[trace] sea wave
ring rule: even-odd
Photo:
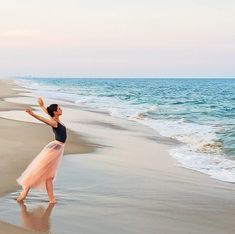
[[[226,157],[225,155],[209,153],[205,154],[201,152],[190,151],[190,149],[185,146],[184,147],[180,147],[170,150],[170,155],[178,161],[180,163],[177,165],[204,173],[210,176],[215,179],[228,182],[235,182],[235,161],[227,158]]]

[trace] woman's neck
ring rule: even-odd
[[[59,116],[54,116],[53,119],[54,120],[58,122],[61,122],[59,120]]]

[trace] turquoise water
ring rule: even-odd
[[[23,78],[16,81],[24,87],[32,89],[44,96],[67,100],[81,106],[107,111],[111,115],[129,119],[148,126],[154,129],[162,135],[176,139],[183,144],[172,150],[170,154],[179,161],[180,165],[206,173],[215,178],[231,182],[235,182],[235,164],[233,160],[235,157],[235,121],[234,117],[235,111],[235,80],[231,79],[83,79],[31,78]]]

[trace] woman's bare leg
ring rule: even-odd
[[[47,180],[46,183],[46,187],[48,195],[49,201],[51,203],[56,203],[56,200],[53,193],[53,180],[52,182],[53,178],[51,178]]]
[[[27,196],[30,189],[30,187],[26,187],[26,189],[25,187],[17,198],[16,200],[19,201],[23,201]]]

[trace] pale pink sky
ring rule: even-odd
[[[83,77],[235,77],[235,16],[234,12],[235,6],[235,0],[140,0],[124,0],[114,1],[102,0],[98,1],[90,0],[82,1],[76,0],[43,0],[39,1],[25,0],[0,1],[0,75],[13,76],[23,76],[27,75],[38,76]]]

